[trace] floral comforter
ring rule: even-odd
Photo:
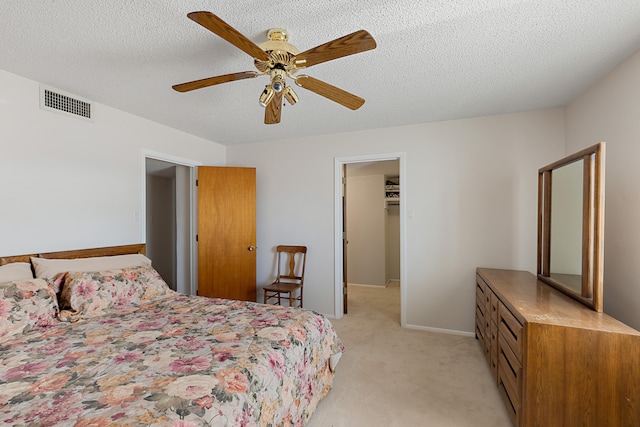
[[[73,323],[63,322],[28,332],[0,344],[0,425],[128,426],[151,425],[184,426],[303,426],[331,386],[333,375],[329,366],[329,357],[342,351],[342,346],[330,322],[324,317],[310,311],[235,301],[171,294],[135,308],[111,311],[102,316]]]

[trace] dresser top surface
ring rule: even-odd
[[[640,336],[640,332],[604,313],[599,313],[585,306],[552,287],[539,280],[532,273],[525,271],[508,270],[484,268],[478,268],[477,273],[498,296],[501,300],[523,324],[528,322],[533,323],[548,324],[585,329],[590,329],[636,335]]]

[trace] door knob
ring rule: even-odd
[[[250,251],[252,251],[256,248],[252,245],[248,247],[249,252]]]

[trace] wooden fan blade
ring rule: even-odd
[[[270,60],[268,55],[258,46],[242,34],[218,17],[210,12],[204,11],[192,12],[187,15],[190,19],[214,33],[240,49],[254,58],[266,61]]]
[[[362,52],[376,48],[376,43],[372,36],[365,30],[360,30],[350,34],[318,46],[298,54],[295,58],[296,64],[299,68],[308,67],[324,62]]]
[[[211,86],[223,83],[257,77],[260,73],[252,71],[245,71],[247,72],[242,72],[223,75],[212,77],[175,85],[171,87],[178,92],[187,92],[193,90]]]
[[[305,75],[297,77],[295,81],[297,85],[329,99],[346,107],[355,110],[361,107],[365,103],[364,99],[315,78]]]
[[[265,113],[264,124],[275,124],[280,123],[282,106],[282,92],[275,92],[274,96],[269,104],[265,108]]]

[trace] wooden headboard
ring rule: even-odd
[[[3,265],[16,262],[30,262],[30,257],[37,257],[55,259],[65,259],[84,258],[102,256],[107,256],[131,254],[141,254],[146,255],[146,244],[131,244],[129,245],[125,245],[97,248],[43,253],[19,255],[0,257],[0,265]]]

